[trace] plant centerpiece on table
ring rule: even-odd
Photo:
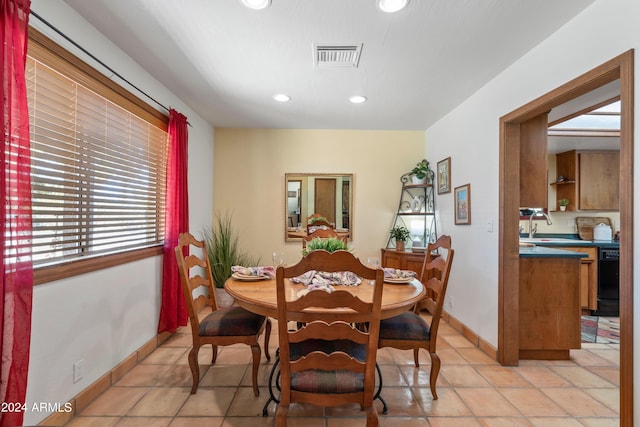
[[[316,250],[325,250],[331,253],[340,250],[344,250],[351,251],[347,243],[340,238],[332,237],[326,238],[314,238],[306,243],[306,248],[302,252],[303,256],[305,256],[309,253]]]
[[[409,239],[410,235],[410,231],[406,227],[402,226],[394,226],[390,231],[390,235],[395,241],[396,251],[405,251],[405,242]]]
[[[558,199],[558,203],[561,211],[566,211],[567,207],[568,206],[570,202],[569,199],[564,198],[559,200]]]
[[[251,256],[241,250],[238,244],[238,237],[232,226],[231,215],[227,213],[223,215],[216,214],[213,226],[203,231],[203,239],[206,245],[209,259],[216,288],[223,288],[225,282],[232,274],[231,267],[234,265],[251,266],[255,266],[259,265],[260,259]]]
[[[417,184],[418,183],[426,183],[427,178],[431,176],[431,171],[429,167],[429,163],[425,158],[416,164],[416,166],[411,170],[410,174],[412,177],[412,181]]]
[[[328,222],[328,220],[326,217],[320,216],[316,216],[314,217],[310,217],[308,220],[308,224],[310,224],[310,225],[318,221],[321,221]]]

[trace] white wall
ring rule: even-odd
[[[143,344],[156,335],[160,301],[161,257],[154,257],[80,276],[36,286],[34,290],[31,347],[27,401],[28,407],[35,402],[64,403],[102,376]],[[189,121],[189,154],[190,229],[200,229],[211,221],[213,201],[211,186],[213,179],[213,128],[98,32],[60,0],[32,0],[32,9],[119,73],[167,106],[171,106],[186,115]],[[100,68],[32,16],[30,24],[85,60],[90,64]],[[73,385],[73,363],[84,359],[84,379]],[[24,424],[35,424],[47,417],[48,413],[25,413]]]
[[[498,216],[499,118],[504,115],[616,56],[630,49],[635,48],[635,72],[636,82],[640,81],[638,50],[640,46],[640,31],[637,24],[640,13],[640,3],[635,0],[599,0],[499,75],[441,120],[426,131],[426,151],[433,162],[448,156],[452,156],[452,185],[457,186],[471,182],[472,226],[453,226],[453,202],[451,193],[438,199],[443,234],[451,234],[456,253],[448,294],[449,299],[453,298],[451,313],[493,345],[497,345],[498,285],[498,237],[496,223]],[[636,313],[634,322],[635,342],[640,342],[640,317]],[[640,390],[636,387],[634,407],[640,407]],[[640,171],[640,152],[636,149],[635,168]],[[640,351],[634,351],[635,366],[640,366]],[[640,213],[636,210],[633,221],[640,224]],[[636,226],[634,242],[640,241],[640,232]],[[636,291],[635,306],[640,308],[640,295]],[[635,122],[640,124],[640,113],[635,109]],[[640,255],[636,249],[634,265],[638,265]],[[488,231],[488,221],[493,221],[493,232]],[[640,411],[635,413],[636,423],[640,424]],[[640,99],[637,82],[634,97]],[[638,287],[640,280],[636,275],[633,286]],[[635,140],[640,140],[636,129]],[[636,368],[636,379],[640,374]],[[635,196],[640,190],[636,187]]]

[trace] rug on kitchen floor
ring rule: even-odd
[[[617,344],[620,342],[619,333],[619,317],[582,316],[581,336],[582,342],[589,343],[608,343]]]

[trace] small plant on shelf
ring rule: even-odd
[[[569,199],[564,198],[559,200],[558,199],[558,203],[561,211],[565,211],[570,202]]]
[[[396,246],[396,250],[403,251],[405,246],[405,242],[409,239],[410,235],[410,231],[406,227],[402,226],[394,226],[390,231],[390,235],[395,241]]]
[[[424,159],[419,162],[416,165],[412,170],[411,173],[414,176],[419,180],[423,180],[428,176],[430,171],[429,166],[429,162],[425,159]]]

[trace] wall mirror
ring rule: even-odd
[[[353,174],[303,173],[286,173],[285,178],[285,240],[290,241],[299,239],[306,235],[308,218],[315,213],[325,217],[330,225],[340,234],[347,235],[350,240],[352,239],[353,221],[353,205],[354,181]]]

